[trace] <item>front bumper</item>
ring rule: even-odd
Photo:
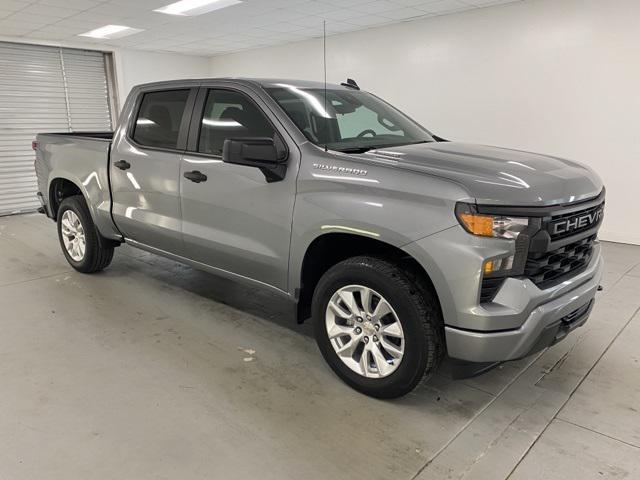
[[[598,256],[593,276],[580,286],[549,302],[539,305],[533,309],[520,328],[493,332],[470,331],[448,326],[444,327],[449,356],[458,360],[487,363],[519,359],[539,351],[564,339],[569,332],[585,323],[592,309],[602,274],[602,259]]]
[[[568,332],[585,323],[593,305],[593,300],[600,284],[603,267],[599,244],[595,244],[593,256],[587,268],[577,275],[550,288],[541,290],[528,279],[507,278],[491,303],[479,304],[479,287],[484,259],[510,253],[510,244],[493,239],[482,239],[468,234],[458,227],[454,227],[406,246],[405,250],[419,260],[431,277],[439,297],[444,318],[447,350],[450,357],[466,362],[481,363],[492,363],[518,359],[542,349],[564,338]]]

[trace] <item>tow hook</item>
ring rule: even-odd
[[[598,285],[597,290],[598,291],[603,291],[603,287],[602,285]]]

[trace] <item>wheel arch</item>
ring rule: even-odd
[[[53,219],[57,219],[57,215],[60,205],[64,199],[74,195],[82,195],[87,201],[87,196],[76,182],[64,177],[54,177],[49,183],[49,190],[48,195],[50,210]],[[89,210],[93,218],[93,213]]]
[[[393,260],[401,264],[427,288],[431,290],[435,298],[439,301],[436,289],[428,273],[420,263],[411,255],[397,246],[385,241],[354,233],[331,232],[317,236],[306,248],[302,261],[295,293],[297,300],[297,309],[296,316],[298,323],[302,323],[311,315],[311,302],[315,288],[323,274],[334,265],[348,258],[361,255],[370,255]]]
[[[48,212],[53,220],[57,220],[57,215],[60,204],[64,199],[74,195],[82,195],[87,205],[91,218],[102,237],[120,242],[122,237],[111,217],[111,199],[110,184],[101,183],[97,173],[91,173],[84,182],[67,170],[59,169],[51,173],[48,183]]]

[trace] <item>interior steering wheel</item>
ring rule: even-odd
[[[356,138],[361,138],[368,134],[370,134],[374,137],[378,136],[377,135],[377,134],[374,130],[370,129],[366,129],[358,134]]]

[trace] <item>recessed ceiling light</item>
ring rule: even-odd
[[[101,39],[110,39],[119,38],[134,34],[143,31],[142,29],[138,29],[120,25],[108,25],[77,35],[80,36],[89,37]]]
[[[241,0],[182,0],[153,11],[173,15],[195,16],[241,3]]]

